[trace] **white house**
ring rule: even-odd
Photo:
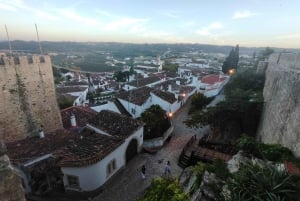
[[[150,87],[158,83],[164,81],[159,78],[160,77],[154,76],[150,76],[152,77],[148,77],[140,79],[139,79],[126,83],[123,87],[123,89],[127,91],[137,88],[141,87],[146,86]]]
[[[81,133],[73,133],[64,129],[57,130],[47,134],[42,138],[34,137],[7,143],[8,154],[14,166],[20,171],[27,191],[33,194],[42,194],[56,189],[73,190],[83,192],[97,190],[141,150],[143,142],[143,124],[135,119],[107,110],[103,110],[91,119],[90,119],[86,128]]]
[[[223,88],[225,84],[229,81],[229,76],[227,76],[219,74],[212,74],[210,75],[205,76],[201,79],[200,88],[200,92],[201,92],[207,97],[212,97],[218,95]]]

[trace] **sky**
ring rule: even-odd
[[[35,28],[36,23],[41,41],[63,41],[86,42],[119,42],[142,43],[193,43],[223,45],[237,45],[251,47],[271,47],[300,48],[300,0],[294,0],[104,0],[7,0],[0,0],[0,41],[7,40],[5,25],[8,31],[10,40],[37,40]]]

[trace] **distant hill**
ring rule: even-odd
[[[109,53],[116,58],[120,58],[142,56],[154,56],[161,55],[165,52],[169,50],[176,53],[195,51],[200,51],[210,53],[222,53],[227,55],[235,44],[232,46],[223,46],[200,44],[142,44],[103,42],[61,42],[51,42],[43,41],[41,43],[44,53],[54,52],[70,54],[87,52],[85,53],[104,52]],[[32,53],[39,53],[39,44],[35,41],[22,41],[19,40],[10,42],[14,51],[18,51]],[[266,47],[248,48],[250,47],[240,47],[240,54],[247,54],[252,55],[254,51],[257,53]],[[291,52],[299,51],[299,49],[294,49],[272,48],[277,52],[284,51],[293,51]],[[8,49],[8,45],[7,41],[0,41],[0,50]]]

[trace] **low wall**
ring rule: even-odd
[[[144,140],[143,144],[143,148],[146,150],[151,150],[161,148],[164,144],[166,140],[170,137],[174,129],[174,128],[173,124],[163,135],[164,136],[148,140]]]

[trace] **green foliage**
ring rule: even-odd
[[[164,71],[175,72],[177,72],[178,68],[178,64],[174,64],[167,60],[166,60],[162,67]]]
[[[194,167],[193,165],[193,171],[196,176],[196,178],[195,183],[194,183],[190,193],[192,193],[198,189],[199,188],[202,181],[202,178],[204,173],[207,168],[207,165],[206,164],[202,162],[198,162]]]
[[[271,47],[266,47],[265,49],[259,52],[258,58],[259,60],[263,60],[268,59],[268,58],[271,54],[275,52],[274,49],[270,48]]]
[[[285,171],[279,170],[276,166],[269,164],[261,164],[245,163],[240,167],[239,171],[233,174],[231,179],[227,180],[228,189],[230,190],[231,194],[230,196],[232,201],[242,200],[243,201],[268,201],[283,200],[294,201],[298,200],[300,190],[297,186],[297,182],[299,182],[299,178],[294,178]]]
[[[208,164],[206,169],[207,169],[208,172],[212,172],[216,174],[217,177],[223,180],[226,180],[230,175],[228,168],[227,170],[227,165],[223,160],[219,159],[216,160],[212,163],[214,164]]]
[[[202,94],[201,93],[197,93],[197,94],[192,95],[191,102],[191,107],[189,111],[189,115],[190,114],[198,110],[200,110],[204,108],[204,106],[205,106],[211,102],[212,98],[208,98]]]
[[[225,87],[225,101],[221,102],[214,107],[209,107],[204,111],[194,112],[185,122],[187,126],[192,127],[196,127],[208,124],[217,129],[224,135],[227,130],[230,130],[228,137],[230,140],[231,136],[238,136],[242,133],[246,133],[249,135],[254,136],[256,132],[259,122],[263,105],[263,101],[262,93],[264,82],[264,77],[256,74],[250,71],[246,71],[244,72],[235,74],[230,81]]]
[[[167,116],[166,113],[166,111],[162,109],[159,105],[152,105],[152,106],[144,111],[141,115],[141,120],[145,123],[144,130],[144,139],[150,139],[158,137],[161,137],[166,130],[171,126],[170,121]]]
[[[156,104],[157,105],[153,105],[149,108],[144,111],[141,115],[141,117],[142,121],[146,123],[146,125],[150,127],[150,128],[154,128],[160,125],[160,122],[166,118],[166,111],[163,110],[160,106]]]
[[[265,159],[271,161],[278,162],[282,162],[286,160],[289,160],[294,161],[294,157],[291,151],[287,148],[279,144],[265,144],[257,141],[253,138],[245,135],[241,135],[243,136],[237,140],[236,146],[237,148],[242,150],[247,153],[259,158]]]
[[[240,99],[244,100],[260,102],[263,100],[262,93],[264,85],[265,79],[264,75],[255,73],[253,70],[246,70],[246,71],[239,73],[238,73],[231,77],[230,81],[227,84],[224,89],[225,93],[226,99]]]
[[[120,71],[116,71],[114,74],[114,79],[115,77],[116,81],[120,82],[124,82],[129,81],[129,76],[132,75],[134,71],[123,71],[125,72]]]
[[[143,197],[139,199],[136,200],[138,201],[187,201],[189,200],[189,196],[182,191],[184,190],[181,189],[177,179],[163,178],[156,178],[158,179],[153,179],[151,185],[146,191]]]
[[[238,66],[239,56],[239,46],[237,45],[236,47],[231,50],[229,55],[225,60],[222,66],[222,69],[223,73],[229,73],[230,68],[231,69],[235,69],[236,70]]]
[[[59,108],[62,109],[68,108],[69,107],[73,105],[73,100],[65,97],[62,97],[57,100]]]

